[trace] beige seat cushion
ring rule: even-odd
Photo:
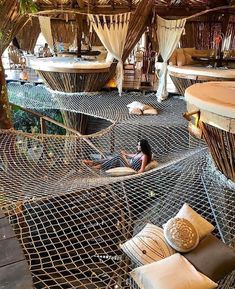
[[[185,65],[186,63],[186,59],[184,54],[183,51],[179,51],[178,53],[177,51],[177,66],[179,66],[180,67]]]
[[[191,48],[183,48],[184,53],[187,54],[191,55],[191,56],[195,54],[195,49],[196,51],[195,47]]]
[[[169,60],[169,65],[177,65],[177,54],[176,49],[171,56]]]
[[[158,162],[156,160],[152,160],[145,168],[145,171],[148,171],[153,169],[157,167],[158,166]]]
[[[194,55],[193,56],[203,57],[207,57],[210,56],[210,55],[212,51],[211,49],[207,49],[205,50],[196,50],[194,51]]]
[[[104,171],[110,176],[115,176],[113,177],[123,176],[132,175],[137,173],[134,169],[127,167],[116,167],[118,168],[114,168]]]
[[[137,108],[131,108],[133,109],[129,109],[129,114],[142,115],[143,111],[141,109]]]
[[[185,203],[180,210],[176,216],[178,218],[184,218],[191,222],[193,224],[197,231],[198,231],[200,240],[210,233],[214,230],[214,226],[201,216],[195,211],[186,203]]]
[[[216,282],[224,278],[228,274],[234,270],[235,270],[235,250],[229,247],[220,240],[214,236],[210,234],[204,238],[194,250],[184,255],[190,263],[194,265],[196,269],[211,279]]]
[[[143,110],[146,110],[154,108],[150,105],[146,104],[145,104]]]
[[[177,253],[162,260],[145,265],[137,268],[130,272],[131,276],[138,285],[140,289],[212,289],[216,288],[218,284],[217,284],[211,280],[206,276],[197,271],[190,263],[188,260],[178,253]]]
[[[186,66],[187,65],[191,65],[193,62],[192,55],[187,53],[185,53]]]
[[[143,114],[146,115],[157,115],[158,113],[158,111],[154,108],[150,108],[148,109],[143,111]]]

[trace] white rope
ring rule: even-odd
[[[141,138],[148,138],[154,154],[160,164],[158,168],[142,174],[114,179],[90,169],[81,161],[97,154],[82,137],[32,134],[12,130],[0,130],[0,207],[6,214],[24,250],[33,278],[35,288],[82,288],[87,289],[136,288],[131,282],[128,273],[134,266],[120,250],[119,245],[136,233],[149,221],[160,226],[177,213],[185,201],[208,220],[216,224],[215,234],[222,236],[227,244],[234,246],[234,189],[224,181],[215,178],[208,159],[208,153],[204,143],[189,136],[187,129],[187,123],[181,116],[186,107],[184,100],[170,99],[162,103],[158,103],[154,94],[144,97],[137,93],[130,93],[118,98],[116,93],[78,94],[67,95],[58,93],[53,94],[42,86],[37,87],[13,84],[7,85],[11,101],[32,109],[63,109],[85,113],[118,121],[115,126],[100,134],[92,135],[87,138],[105,154],[124,150],[134,152],[137,140]],[[154,117],[142,116],[131,117],[125,112],[126,104],[136,99],[150,104],[159,109],[159,115]],[[233,289],[234,275],[228,275],[218,288]],[[123,113],[120,118],[113,111],[115,110]]]

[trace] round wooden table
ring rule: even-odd
[[[110,71],[115,69],[115,65],[112,65],[112,63],[103,61],[91,61],[78,59],[71,57],[49,57],[35,60],[31,62],[31,67],[37,71],[40,76],[49,87],[54,90],[65,92],[79,92],[88,91],[86,92],[96,91],[100,90],[106,83],[110,75]]]
[[[198,124],[202,131],[203,136],[207,144],[216,166],[224,175],[233,181],[235,181],[235,82],[208,82],[206,83],[201,83],[195,84],[186,89],[185,94],[185,98],[187,102],[187,108],[189,114],[193,112],[195,117],[199,118]]]
[[[168,65],[168,72],[174,84],[181,95],[184,95],[186,89],[190,86],[196,83],[199,83],[211,81],[235,81],[235,69],[221,69],[209,68],[205,66],[198,66],[194,65],[180,66],[182,67]]]

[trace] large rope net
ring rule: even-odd
[[[142,95],[138,92],[124,93],[121,98],[117,92],[66,94],[47,90],[44,86],[22,85],[18,83],[9,83],[8,89],[11,102],[29,109],[38,110],[57,109],[87,114],[110,121],[110,126],[98,133],[81,137],[70,134],[61,136],[55,135],[31,134],[14,130],[0,131],[0,208],[4,211],[22,246],[32,274],[35,288],[46,288],[63,289],[67,288],[92,289],[99,288],[111,289],[137,288],[128,275],[134,265],[121,251],[119,245],[141,230],[146,223],[150,222],[160,226],[176,214],[185,201],[216,226],[215,232],[226,244],[235,247],[234,231],[235,215],[235,185],[215,169],[204,142],[190,136],[187,129],[187,123],[181,116],[186,109],[184,100],[171,98],[163,103],[158,103],[154,94]],[[138,175],[115,178],[108,176],[103,172],[95,170],[84,164],[82,160],[91,158],[99,154],[107,155],[124,150],[134,153],[137,141],[141,138],[148,138],[159,167]],[[158,116],[139,116],[129,115],[126,105],[135,100],[152,105],[160,111]],[[219,288],[234,288],[234,273],[230,275],[220,282]]]

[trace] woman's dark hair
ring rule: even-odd
[[[140,146],[142,153],[147,155],[148,159],[148,164],[151,161],[152,157],[152,153],[151,148],[147,140],[146,139],[142,139],[139,141],[140,145]]]

